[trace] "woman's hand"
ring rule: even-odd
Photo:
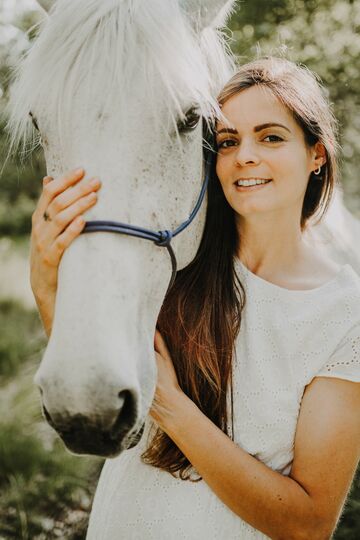
[[[157,385],[154,398],[150,412],[150,414],[160,427],[164,429],[167,422],[175,418],[177,409],[182,399],[187,397],[182,391],[179,385],[177,377],[169,351],[163,338],[158,330],[155,331],[154,345],[158,372]]]
[[[78,184],[85,174],[84,169],[78,169],[56,179],[46,176],[43,180],[43,190],[35,210],[32,216],[32,228],[30,244],[30,282],[44,325],[45,331],[49,337],[52,325],[57,287],[58,267],[64,251],[83,230],[85,223],[82,214],[96,203],[97,199],[96,191],[102,186],[100,180],[94,179]]]

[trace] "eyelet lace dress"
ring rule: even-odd
[[[294,442],[297,420],[304,390],[314,377],[325,376],[360,382],[360,278],[349,264],[344,265],[332,280],[315,289],[298,291],[282,288],[268,282],[250,272],[236,257],[235,268],[246,291],[247,302],[242,315],[241,329],[235,344],[234,375],[234,441],[250,454],[280,474],[289,475],[294,455]],[[151,421],[148,417],[144,434],[138,446],[124,452],[119,457],[106,460],[99,481],[90,518],[87,540],[258,540],[268,538],[232,512],[211,490],[204,481],[193,483],[175,478],[168,473],[143,463],[139,457],[146,446]]]

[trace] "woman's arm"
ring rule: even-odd
[[[340,513],[360,456],[360,384],[338,379],[315,378],[304,393],[296,433],[293,465],[289,478],[274,471],[239,447],[205,416],[179,388],[169,354],[159,332],[156,332],[155,342],[159,379],[151,415],[163,430],[167,433],[186,456],[203,479],[224,503],[241,518],[271,538],[285,540],[299,539],[324,540],[330,538]]]
[[[85,172],[82,168],[55,179],[48,176],[43,179],[43,189],[37,205],[32,217],[32,229],[30,243],[30,281],[33,292],[46,334],[50,337],[54,314],[57,285],[58,267],[64,251],[81,232],[86,222],[81,214],[95,204],[97,198],[95,192],[99,189],[101,184],[99,180],[93,184],[89,181],[78,183],[83,179]],[[48,215],[48,220],[43,219],[45,210]]]
[[[38,296],[34,292],[34,295],[40,317],[45,332],[47,337],[49,338],[51,333],[52,326],[54,314],[55,304],[55,297],[56,293],[47,295],[42,298]]]

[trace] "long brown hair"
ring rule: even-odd
[[[224,432],[233,437],[233,430],[229,428],[232,420],[232,370],[235,340],[241,327],[241,314],[246,302],[245,291],[234,269],[234,257],[239,252],[240,238],[235,222],[235,214],[225,197],[214,169],[208,190],[208,203],[204,230],[197,254],[188,266],[177,273],[175,283],[163,302],[157,325],[168,346],[181,387],[207,417]],[[281,58],[268,57],[253,61],[241,67],[223,89],[218,98],[220,104],[225,103],[230,97],[254,85],[265,86],[290,110],[303,131],[306,144],[312,147],[317,141],[324,145],[327,159],[318,176],[311,173],[304,199],[300,225],[302,232],[312,216],[320,220],[328,208],[336,181],[336,155],[337,151],[336,132],[336,122],[319,81],[307,68]],[[142,456],[144,462],[165,470],[184,480],[194,480],[191,464],[170,438],[158,428]]]

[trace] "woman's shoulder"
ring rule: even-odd
[[[239,258],[235,257],[234,267],[236,272],[246,289],[256,297],[258,292],[263,296],[269,295],[279,297],[285,299],[310,299],[330,294],[331,290],[334,295],[338,296],[343,294],[348,295],[350,290],[353,292],[354,296],[360,299],[360,277],[351,265],[346,262],[342,264],[319,257],[310,259],[298,269],[296,275],[288,276],[273,281],[269,281],[253,273],[241,262]]]
[[[350,331],[360,331],[360,276],[349,263],[341,264],[319,258],[316,276],[310,284],[310,276],[307,283],[303,282],[301,287],[293,289],[279,286],[269,282],[250,272],[239,260],[235,262],[235,267],[241,282],[245,286],[246,296],[246,304],[244,314],[250,329],[256,324],[257,332],[260,327],[266,329],[273,328],[273,333],[282,343],[290,338],[294,346],[298,343],[303,347],[312,344],[316,333],[319,343],[319,347],[328,353],[340,343]],[[314,266],[309,265],[309,276],[312,267],[315,275]]]
[[[338,262],[323,259],[322,261],[323,265],[319,264],[318,271],[315,275],[314,279],[319,280],[319,286],[323,283],[333,283],[336,285],[339,292],[344,291],[344,294],[348,299],[351,294],[354,303],[360,302],[360,275],[349,262],[337,263]],[[360,307],[358,310],[358,317],[360,322]]]
[[[290,290],[268,282],[251,273],[242,263],[235,262],[240,281],[245,285],[246,297],[243,326],[237,342],[239,356],[245,348],[252,359],[269,358],[269,362],[260,362],[259,366],[262,373],[269,370],[264,376],[266,380],[271,380],[275,373],[281,373],[280,379],[296,380],[301,385],[306,385],[316,374],[358,380],[359,376],[360,341],[360,277],[350,264],[327,263],[322,260],[323,266],[318,268],[318,281],[311,283],[312,287],[306,290]]]
[[[317,250],[312,246],[307,246],[304,250],[302,261],[299,265],[299,270],[297,276],[299,289],[309,290],[319,288],[328,283],[331,283],[344,274],[349,278],[349,284],[357,288],[360,284],[360,277],[355,271],[347,260],[337,261],[329,257],[323,250]]]
[[[317,256],[313,256],[306,264],[306,272],[305,277],[312,286],[308,288],[315,288],[320,286],[336,277],[344,266],[344,265],[327,258]]]

